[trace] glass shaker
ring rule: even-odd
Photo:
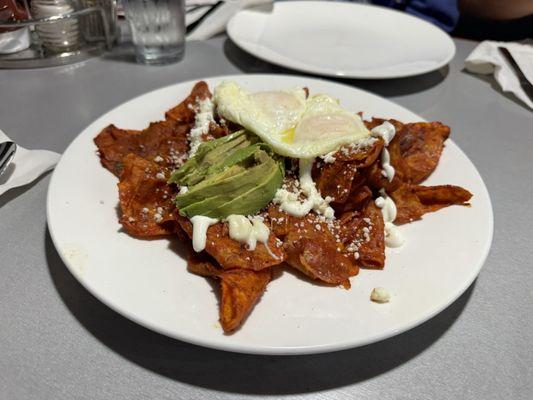
[[[54,53],[59,53],[72,51],[78,49],[80,45],[80,36],[77,18],[72,18],[65,20],[43,25],[36,26],[36,30],[41,40],[43,47],[48,51]],[[32,0],[31,5],[31,9],[32,15],[36,18],[50,17],[62,14],[66,14],[75,11],[75,2],[71,0]]]

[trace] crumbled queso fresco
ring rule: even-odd
[[[370,136],[369,136],[365,138],[357,141],[345,146],[341,147],[339,151],[345,156],[347,157],[348,156],[354,152],[362,150],[367,148],[373,145],[378,139],[374,137]]]
[[[194,125],[189,134],[189,143],[190,145],[189,158],[195,155],[198,148],[203,141],[202,136],[209,133],[210,124],[214,122],[214,103],[210,98],[200,99],[196,98],[196,109],[195,121]]]
[[[390,301],[390,296],[389,292],[385,289],[381,287],[377,287],[372,290],[370,297],[371,301],[382,304],[382,303],[386,303]]]

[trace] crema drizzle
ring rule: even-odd
[[[376,127],[371,130],[371,135],[374,137],[379,137],[383,139],[385,146],[382,151],[381,156],[382,173],[388,180],[390,183],[393,179],[395,174],[395,169],[390,163],[390,155],[388,149],[386,148],[395,136],[396,132],[394,125],[387,121],[385,121],[380,125]]]
[[[198,215],[190,218],[190,220],[193,226],[193,235],[192,240],[193,248],[196,252],[200,252],[204,250],[206,245],[207,229],[212,225],[217,224],[218,220],[214,218]]]
[[[318,191],[312,178],[311,173],[314,159],[299,159],[299,187],[292,191],[282,188],[278,189],[272,203],[280,205],[280,209],[295,217],[302,217],[306,215],[312,210],[328,219],[334,219],[334,210],[329,206],[329,202],[333,199],[329,197],[323,198]],[[300,200],[300,195],[305,196],[304,201]]]
[[[381,209],[383,217],[385,227],[385,243],[387,247],[399,247],[403,245],[404,239],[399,231],[398,227],[393,224],[393,222],[396,218],[397,213],[397,209],[395,204],[393,200],[387,195],[383,189],[380,191],[381,195],[375,201],[376,206]]]

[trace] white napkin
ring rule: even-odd
[[[202,20],[196,28],[191,33],[187,35],[187,40],[205,40],[224,31],[228,22],[239,10],[260,5],[271,8],[274,0],[226,0]],[[201,18],[211,10],[212,6],[216,4],[219,0],[186,0],[186,26],[188,26]]]
[[[21,51],[27,49],[30,45],[30,34],[28,28],[22,28],[17,30],[0,33],[0,54],[9,54]]]
[[[480,43],[465,60],[465,68],[470,72],[478,74],[493,74],[496,80],[504,92],[511,92],[531,108],[533,109],[533,102],[530,100],[521,87],[516,73],[498,49],[499,46],[507,48],[514,58],[528,80],[533,84],[533,40],[529,40],[521,43],[511,42],[505,42],[485,41]]]
[[[54,152],[45,150],[29,150],[17,145],[16,152],[10,164],[0,177],[0,195],[13,188],[25,185],[33,181],[45,172],[53,168],[58,162],[60,155]],[[0,142],[9,141],[9,137],[0,130]]]

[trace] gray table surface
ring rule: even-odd
[[[457,53],[448,68],[414,78],[377,81],[344,81],[349,85],[364,88],[397,102],[428,119],[444,121],[452,126],[454,139],[478,167],[492,196],[495,218],[495,235],[490,255],[477,281],[449,308],[423,325],[396,337],[361,348],[321,355],[280,357],[240,355],[197,347],[161,336],[135,324],[106,307],[80,286],[63,264],[51,242],[46,226],[45,205],[49,174],[28,187],[13,190],[0,197],[1,278],[0,283],[0,399],[199,399],[289,398],[348,399],[531,399],[533,395],[533,276],[531,230],[533,207],[533,113],[496,89],[492,79],[483,79],[463,72],[463,60],[476,44],[456,39]],[[207,41],[187,44],[186,57],[180,64],[161,67],[149,67],[133,64],[126,50],[71,66],[37,70],[0,71],[0,128],[24,147],[63,151],[72,139],[96,117],[125,101],[150,90],[181,81],[223,74],[262,72],[291,72],[268,64],[240,51],[224,36]]]

